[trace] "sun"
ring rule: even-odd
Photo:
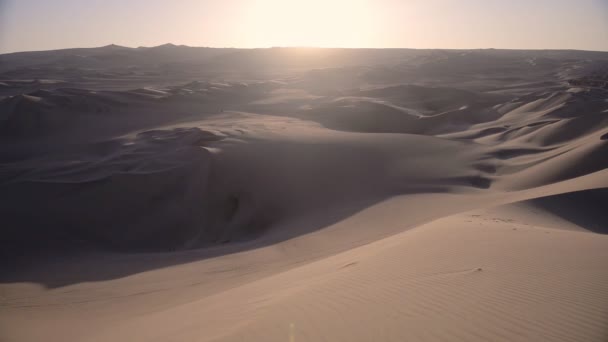
[[[375,19],[373,13],[371,0],[307,0],[301,1],[279,0],[258,0],[248,3],[245,14],[243,38],[247,40],[246,45],[255,46],[300,46],[323,47],[359,47],[368,45],[373,33]]]

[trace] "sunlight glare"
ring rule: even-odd
[[[371,9],[371,1],[365,0],[319,0],[297,1],[275,0],[260,0],[251,2],[247,9],[246,22],[253,29],[248,34],[249,45],[293,46],[336,47],[347,47],[366,46],[372,36],[374,15]]]

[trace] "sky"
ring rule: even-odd
[[[153,46],[169,43],[197,46],[250,48],[282,46],[299,46],[369,48],[446,48],[571,49],[608,51],[608,0],[151,0],[0,0],[0,53],[80,47],[91,47],[115,44],[132,47]]]

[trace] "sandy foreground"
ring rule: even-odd
[[[348,52],[356,64],[344,66],[337,56],[288,64],[294,54],[273,56],[272,62],[282,65],[260,71],[257,62],[271,58],[204,50],[215,69],[224,68],[213,81],[149,78],[149,74],[119,74],[116,66],[86,62],[97,68],[95,80],[85,68],[77,78],[72,69],[45,82],[29,83],[22,80],[37,68],[21,69],[22,79],[0,68],[0,128],[4,145],[0,151],[0,194],[2,223],[0,290],[0,341],[607,341],[608,337],[608,96],[596,67],[608,65],[608,53],[538,56],[528,52],[445,53],[412,51],[386,53],[378,51],[371,63],[368,51]],[[20,55],[18,61],[52,60],[54,55]],[[78,53],[94,59],[97,49],[86,49]],[[247,73],[233,71],[246,60]],[[158,68],[134,59],[145,70]],[[498,65],[512,71],[497,75]]]

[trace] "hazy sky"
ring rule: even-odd
[[[197,46],[228,47],[311,46],[330,47],[495,48],[550,48],[600,50],[608,51],[608,0],[163,0],[0,0],[0,52],[100,46],[112,43],[133,47],[161,45],[168,42]]]

